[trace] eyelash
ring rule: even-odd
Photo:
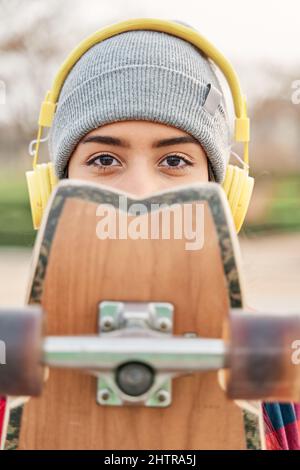
[[[114,165],[102,166],[95,163],[95,161],[99,158],[104,156],[108,156],[118,160],[114,155],[107,153],[102,153],[104,154],[99,154],[87,161],[86,164],[89,166],[95,166],[99,168],[104,171],[109,169],[117,165]],[[164,157],[160,163],[167,159],[169,157],[177,157],[184,161],[187,167],[188,166],[193,166],[193,163],[189,160],[185,158],[182,155],[175,153],[168,155]],[[185,168],[185,166],[173,166],[175,167],[169,166],[170,167],[165,167],[170,169],[170,168],[174,170],[181,170]]]
[[[108,153],[101,153],[103,154],[99,154],[91,158],[91,159],[86,162],[86,165],[90,166],[94,166],[100,168],[104,171],[110,169],[112,166],[102,166],[95,163],[95,161],[99,158],[108,156],[114,158],[115,160],[119,160],[113,155]],[[112,165],[114,166],[116,165]]]
[[[167,167],[166,165],[166,169],[167,168],[179,171],[179,170],[183,170],[186,166],[193,166],[193,163],[189,160],[181,155],[176,153],[172,153],[174,154],[170,154],[164,157],[162,161],[163,161],[170,157],[177,157],[181,159],[185,164],[185,166],[179,166],[175,167],[171,166]]]

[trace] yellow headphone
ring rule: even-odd
[[[142,18],[123,21],[101,29],[83,40],[70,54],[60,68],[55,78],[51,89],[46,93],[46,97],[41,106],[38,123],[38,131],[33,161],[33,170],[25,172],[27,181],[34,228],[39,228],[43,213],[52,190],[57,183],[52,162],[37,164],[40,143],[42,139],[42,131],[44,127],[50,128],[52,124],[61,89],[66,78],[71,69],[84,53],[96,44],[119,33],[134,30],[153,30],[168,33],[188,41],[206,54],[219,68],[223,73],[228,83],[233,99],[235,116],[234,141],[244,143],[243,168],[234,165],[228,164],[223,185],[232,213],[237,233],[243,224],[253,191],[254,179],[249,176],[249,156],[250,124],[246,108],[246,99],[242,94],[238,78],[232,66],[218,50],[205,38],[193,29],[180,23],[158,19]]]

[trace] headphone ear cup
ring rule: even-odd
[[[55,173],[54,166],[52,162],[49,162],[47,163],[49,175],[51,188],[51,193],[57,184],[58,182],[58,179]]]
[[[223,188],[226,194],[233,218],[237,232],[240,230],[245,218],[252,194],[254,183],[254,178],[248,176],[247,171],[234,165],[228,165],[225,177],[223,184]]]
[[[229,191],[231,186],[233,174],[233,169],[234,169],[233,165],[228,165],[227,167],[224,181],[222,185],[228,199],[228,197]]]
[[[236,213],[239,201],[240,201],[242,190],[243,192],[244,185],[246,180],[248,176],[247,172],[245,170],[235,166],[234,170],[234,174],[229,196],[231,209],[232,211],[233,217],[235,218]]]
[[[26,177],[29,196],[29,200],[31,209],[32,218],[34,229],[38,229],[39,228],[42,216],[42,207],[41,196],[36,171],[32,170],[30,171],[26,171]]]
[[[43,164],[38,164],[36,167],[37,177],[40,193],[41,194],[42,210],[44,212],[46,205],[51,193],[51,184],[49,170],[48,165],[45,163],[41,163]]]
[[[47,163],[37,164],[34,170],[26,172],[26,176],[30,201],[33,224],[35,229],[38,229],[40,226],[43,214],[52,191],[57,183],[57,178],[55,174],[52,162]]]
[[[239,232],[242,226],[244,221],[249,207],[254,185],[254,178],[247,175],[247,176],[245,180],[234,216],[235,225],[236,227],[237,233]]]
[[[236,166],[232,165],[228,165],[225,178],[223,185],[231,211],[233,217],[234,215],[234,207],[237,203],[236,199],[236,195],[238,190],[239,176],[239,171],[240,169]]]

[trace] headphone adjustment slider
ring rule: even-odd
[[[47,92],[45,99],[42,104],[41,106],[38,123],[40,127],[51,127],[56,107],[56,104],[50,101],[49,100],[49,92]]]
[[[235,121],[235,131],[234,129],[235,135],[235,140],[238,142],[249,142],[250,138],[250,122],[249,118],[245,117],[241,117],[243,118],[236,118]]]

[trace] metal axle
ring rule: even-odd
[[[129,362],[143,362],[161,372],[183,373],[196,371],[215,370],[228,367],[227,360],[228,355],[226,346],[223,340],[217,339],[191,338],[166,336],[162,334],[162,338],[154,337],[136,337],[132,332],[132,337],[124,337],[114,336],[114,332],[104,336],[52,336],[44,338],[43,347],[43,357],[42,361],[46,366],[82,369],[97,371],[107,371],[112,370],[122,364]],[[155,332],[156,336],[161,334]]]

